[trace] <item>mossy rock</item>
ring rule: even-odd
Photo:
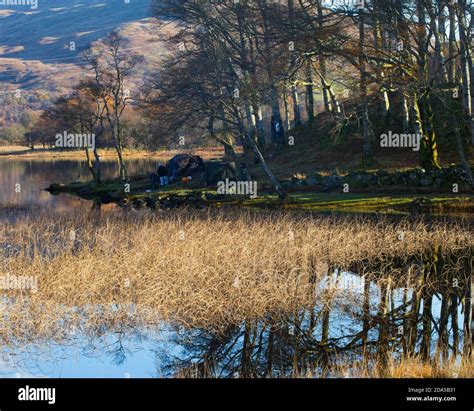
[[[392,185],[393,180],[391,176],[387,175],[385,176],[383,176],[379,177],[377,183],[378,185],[383,187]]]

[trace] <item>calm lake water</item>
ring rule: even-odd
[[[343,358],[360,359],[363,355],[373,359],[387,356],[398,357],[408,352],[417,353],[427,359],[439,354],[445,358],[458,358],[463,349],[464,317],[461,304],[467,292],[467,280],[455,290],[446,287],[445,278],[433,283],[428,291],[417,289],[416,285],[404,286],[397,284],[388,288],[374,278],[365,281],[358,275],[347,273],[335,273],[330,279],[330,285],[338,290],[330,305],[322,305],[316,301],[313,308],[305,309],[276,323],[254,321],[232,326],[221,335],[213,335],[203,330],[185,330],[167,323],[144,330],[105,331],[93,336],[73,333],[62,343],[30,341],[27,346],[3,346],[0,350],[0,377],[169,377],[173,376],[234,377],[295,376],[295,366],[300,372],[307,370],[313,375],[336,376],[352,376],[324,374],[329,364],[335,365]],[[61,183],[89,180],[89,174],[84,162],[68,160],[13,160],[0,158],[0,204],[4,206],[12,205],[61,211],[77,207],[90,208],[91,204],[66,195],[54,196],[42,190],[52,183]],[[151,173],[156,167],[156,159],[136,159],[126,161],[131,174]],[[104,178],[116,176],[117,164],[113,161],[104,161]],[[426,308],[421,294],[432,301]],[[314,286],[328,287],[328,281]],[[18,183],[21,191],[14,191]]]
[[[290,377],[303,374],[330,377],[353,377],[351,364],[363,357],[371,361],[390,357],[398,358],[408,351],[426,358],[458,359],[463,349],[463,330],[464,316],[459,303],[463,290],[456,297],[441,288],[430,291],[432,302],[428,313],[422,308],[423,304],[415,300],[421,289],[388,287],[351,273],[335,273],[316,287],[336,290],[329,305],[316,304],[312,309],[303,310],[269,327],[268,318],[265,322],[253,321],[233,327],[218,336],[196,328],[190,330],[165,324],[143,330],[117,330],[86,336],[73,332],[61,344],[34,341],[23,347],[3,347],[0,358],[0,377],[73,377],[150,378],[179,376],[204,377]],[[334,367],[339,363],[350,364],[343,374],[324,368],[330,366]]]
[[[83,207],[90,208],[90,202],[81,200],[67,195],[52,196],[49,192],[43,190],[53,183],[65,183],[77,181],[87,181],[92,179],[84,161],[72,160],[47,160],[9,159],[0,157],[0,185],[2,189],[0,195],[0,206],[9,205],[35,207],[39,207],[53,211],[64,211],[69,210],[73,207]],[[145,174],[153,172],[157,166],[157,160],[146,158],[126,160],[126,163],[130,174]],[[118,173],[117,161],[111,160],[102,160],[102,174],[104,179],[117,177]]]

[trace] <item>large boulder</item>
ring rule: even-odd
[[[334,188],[341,187],[343,184],[343,177],[336,175],[327,175],[329,176],[324,176],[322,180],[322,185],[330,188]]]
[[[206,165],[206,186],[213,186],[217,185],[219,181],[224,181],[227,179],[232,180],[236,180],[237,177],[236,166],[234,162],[228,162],[216,160],[211,160]]]
[[[178,180],[184,177],[191,176],[205,172],[205,167],[204,162],[201,157],[197,155],[183,154],[178,154],[168,161],[167,165],[169,174],[174,180]]]

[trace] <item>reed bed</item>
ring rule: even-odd
[[[452,359],[443,362],[431,361],[430,362],[424,361],[417,357],[407,357],[397,358],[389,357],[386,364],[382,364],[376,360],[371,362],[363,361],[341,361],[340,365],[336,366],[330,371],[330,375],[334,377],[353,378],[471,378],[474,374],[474,364],[471,359],[467,358],[457,359]],[[300,376],[309,378],[316,377],[324,377],[325,374],[315,374],[312,372],[308,372]]]
[[[146,212],[117,212],[108,213],[99,218],[86,213],[51,216],[45,213],[16,219],[14,223],[6,223],[0,228],[1,260],[4,274],[37,278],[37,290],[3,290],[4,314],[0,320],[0,337],[5,344],[43,338],[62,339],[73,326],[85,333],[170,322],[187,327],[197,327],[217,332],[230,324],[241,324],[244,320],[284,317],[296,310],[311,306],[318,297],[314,283],[329,267],[343,270],[358,261],[376,263],[392,257],[410,263],[416,255],[419,261],[436,246],[444,253],[457,253],[462,257],[472,249],[473,239],[471,227],[465,222],[429,222],[421,220],[391,221],[383,218],[295,216],[282,213],[267,214],[244,212],[227,213],[216,211],[154,213]]]

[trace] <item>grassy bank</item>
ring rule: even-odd
[[[117,203],[123,206],[127,205],[136,208],[145,207],[154,208],[169,208],[187,206],[210,207],[233,207],[276,210],[291,210],[325,212],[385,213],[390,214],[410,214],[417,213],[471,215],[474,211],[474,196],[465,194],[433,193],[427,192],[422,194],[370,193],[342,193],[338,192],[326,193],[317,192],[317,188],[306,188],[300,191],[292,190],[283,202],[276,195],[270,192],[259,193],[258,197],[254,198],[235,195],[218,195],[214,188],[200,188],[197,179],[186,184],[176,184],[165,188],[151,187],[149,176],[136,176],[130,180],[130,192],[125,192],[123,181],[111,181],[100,184],[79,182],[63,185],[52,185],[47,189],[53,194],[65,193],[89,200],[99,200],[103,203]]]

